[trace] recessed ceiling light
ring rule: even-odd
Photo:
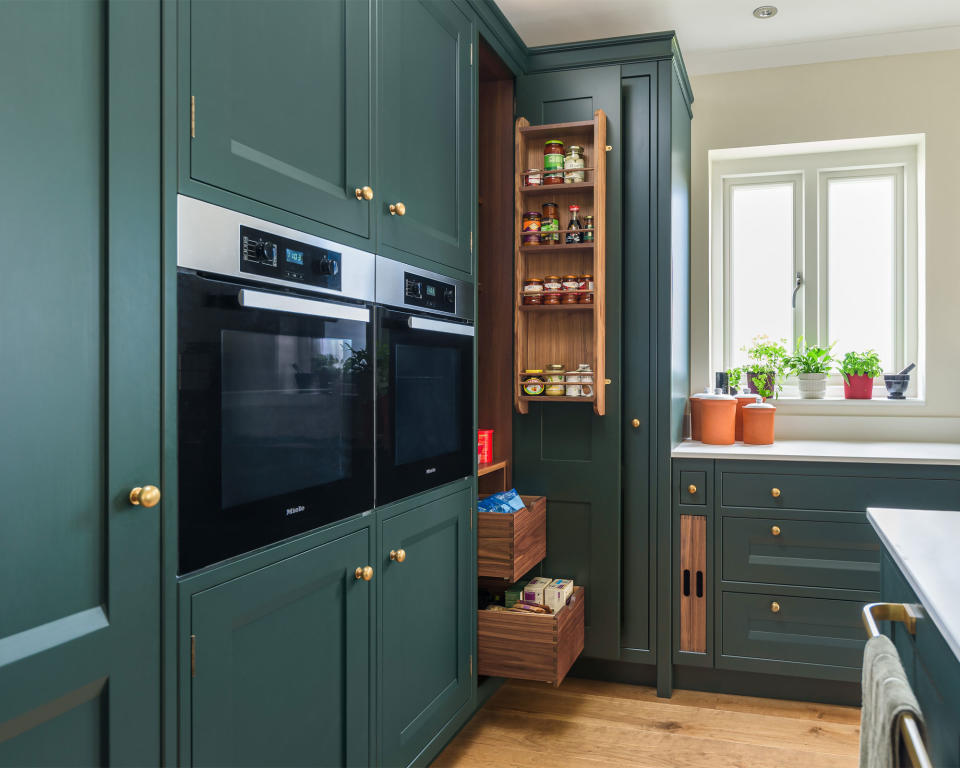
[[[759,19],[766,19],[775,16],[778,12],[777,7],[770,5],[762,5],[753,10],[753,15]]]

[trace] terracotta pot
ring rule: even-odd
[[[697,441],[701,440],[701,401],[705,393],[696,393],[690,397],[691,421],[691,439]]]
[[[758,445],[768,445],[773,444],[775,431],[774,425],[776,408],[768,404],[755,403],[747,405],[743,408],[743,444]]]
[[[704,396],[701,400],[701,439],[703,443],[715,445],[729,445],[735,443],[736,402],[735,398],[729,395],[716,394]]]
[[[847,399],[872,399],[874,378],[865,375],[855,374],[850,374],[844,380],[844,397]]]
[[[751,394],[738,394],[736,398],[735,431],[735,440],[739,441],[743,441],[743,406],[750,404],[755,403],[759,395]],[[765,402],[765,398],[761,399]]]

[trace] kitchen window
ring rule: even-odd
[[[795,348],[801,336],[808,345],[834,343],[834,357],[841,358],[846,351],[877,350],[885,372],[895,372],[918,360],[921,323],[920,280],[922,185],[922,136],[908,136],[711,151],[710,160],[711,181],[712,367],[717,371],[746,363],[746,348],[758,334],[787,341],[787,348]],[[913,376],[910,395],[917,397],[917,376]],[[839,388],[841,380],[837,373],[830,382]]]

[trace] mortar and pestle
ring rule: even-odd
[[[910,380],[910,373],[916,366],[912,363],[898,374],[883,374],[884,382],[888,395],[888,399],[905,399]]]

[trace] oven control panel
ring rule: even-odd
[[[341,257],[340,253],[241,225],[240,230],[240,271],[248,273],[335,290],[341,290]]]
[[[404,272],[404,304],[452,313],[456,312],[456,286],[453,284],[411,273]]]

